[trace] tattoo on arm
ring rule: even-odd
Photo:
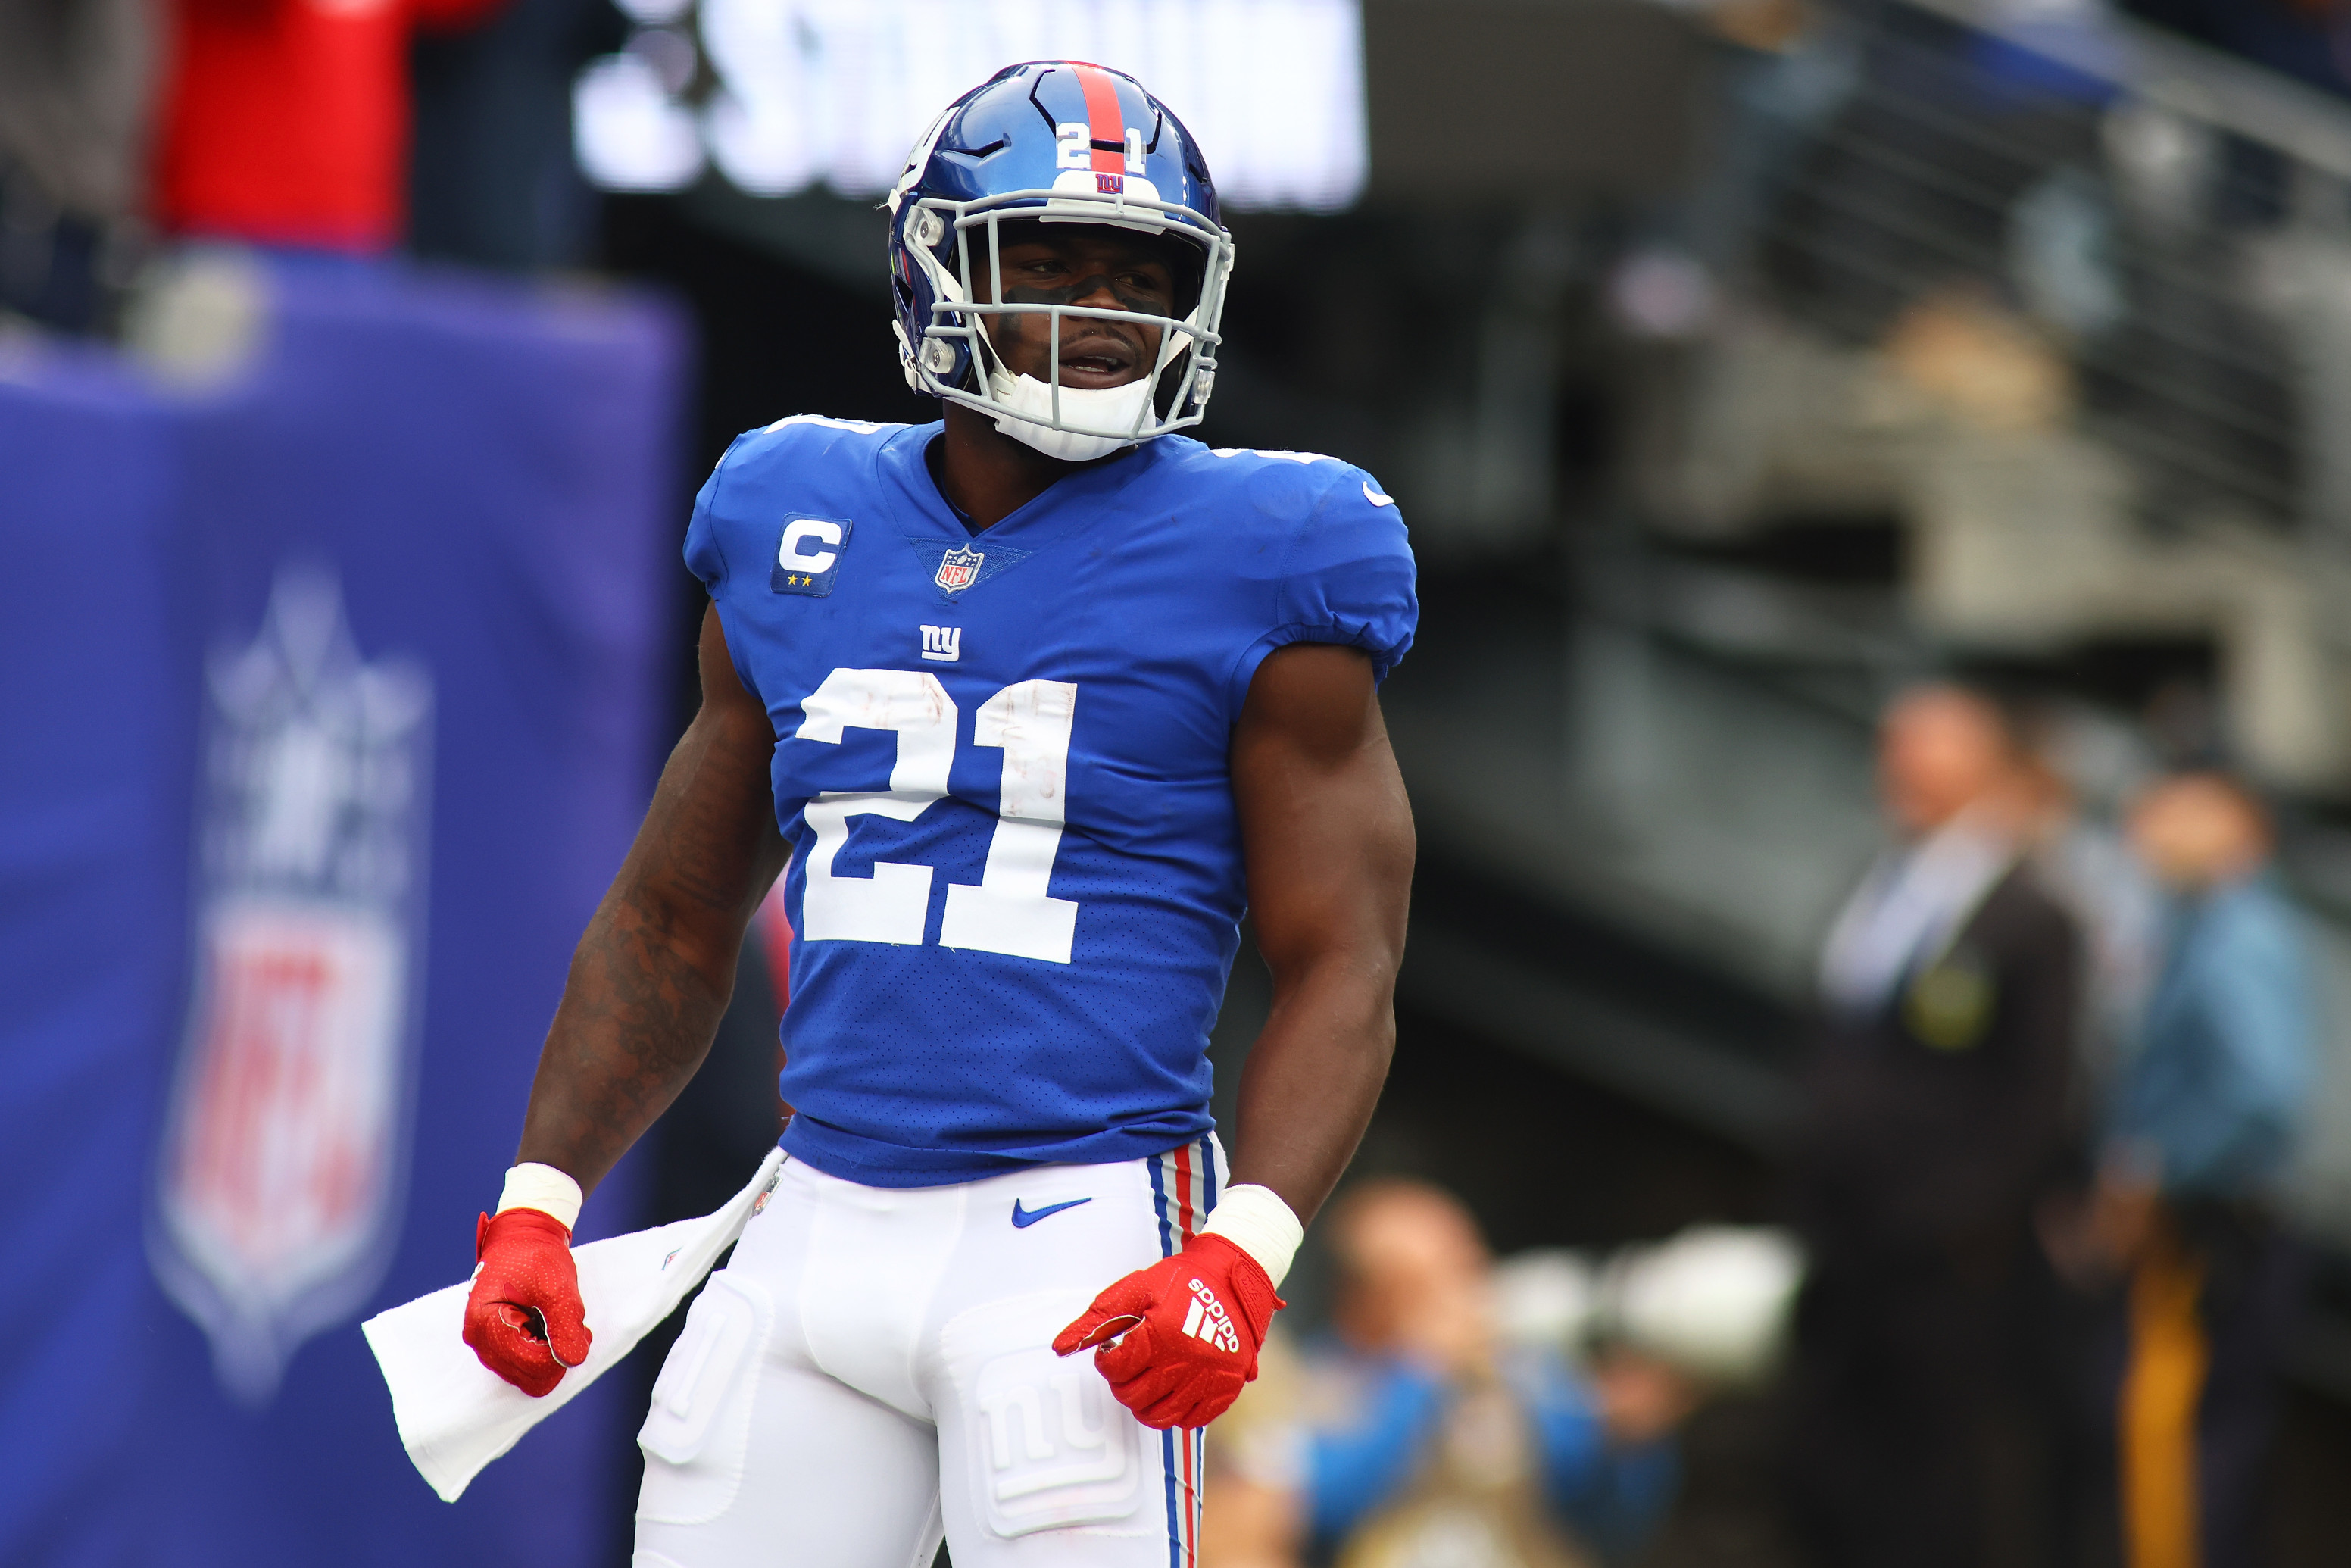
[[[555,1165],[590,1190],[670,1103],[702,1063],[732,994],[737,956],[750,917],[783,864],[788,851],[775,821],[768,769],[774,739],[766,712],[737,680],[714,612],[705,618],[703,638],[704,706],[668,762],[637,839],[580,942],[536,1075],[517,1159]]]

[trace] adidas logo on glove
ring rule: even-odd
[[[1236,1354],[1240,1349],[1239,1336],[1228,1312],[1216,1295],[1201,1280],[1195,1278],[1189,1283],[1194,1298],[1189,1305],[1182,1330],[1183,1334],[1204,1341],[1223,1351]]]
[[[1275,1271],[1286,1270],[1302,1231],[1286,1203],[1266,1187],[1243,1183],[1230,1187],[1205,1229],[1188,1238],[1181,1250],[1113,1283],[1054,1338],[1052,1349],[1064,1357],[1089,1349],[1115,1397],[1146,1427],[1198,1429],[1221,1414],[1256,1375],[1259,1352],[1273,1314],[1283,1303],[1276,1292]],[[1247,1237],[1275,1263],[1271,1272],[1259,1255],[1227,1232]]]

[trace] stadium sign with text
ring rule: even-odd
[[[1360,0],[1068,0],[1052,7],[1007,0],[618,0],[636,26],[622,51],[591,62],[574,86],[574,142],[582,171],[599,186],[616,191],[683,191],[711,170],[752,196],[787,196],[821,185],[846,198],[882,195],[938,109],[1010,63],[1055,57],[1090,61],[1131,72],[1174,111],[1208,152],[1221,202],[1231,209],[1343,210],[1362,194],[1368,165]]]

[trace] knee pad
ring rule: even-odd
[[[764,1289],[726,1270],[714,1274],[690,1310],[685,1328],[663,1365],[638,1441],[646,1465],[638,1518],[651,1521],[693,1525],[718,1518],[732,1502],[744,1477],[758,1368],[772,1324],[773,1310]]]

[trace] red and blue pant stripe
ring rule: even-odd
[[[1212,1134],[1162,1154],[1149,1163],[1163,1256],[1174,1256],[1196,1233],[1216,1204],[1219,1188],[1218,1151]],[[1204,1461],[1204,1433],[1172,1429],[1161,1433],[1170,1545],[1170,1568],[1196,1568]]]

